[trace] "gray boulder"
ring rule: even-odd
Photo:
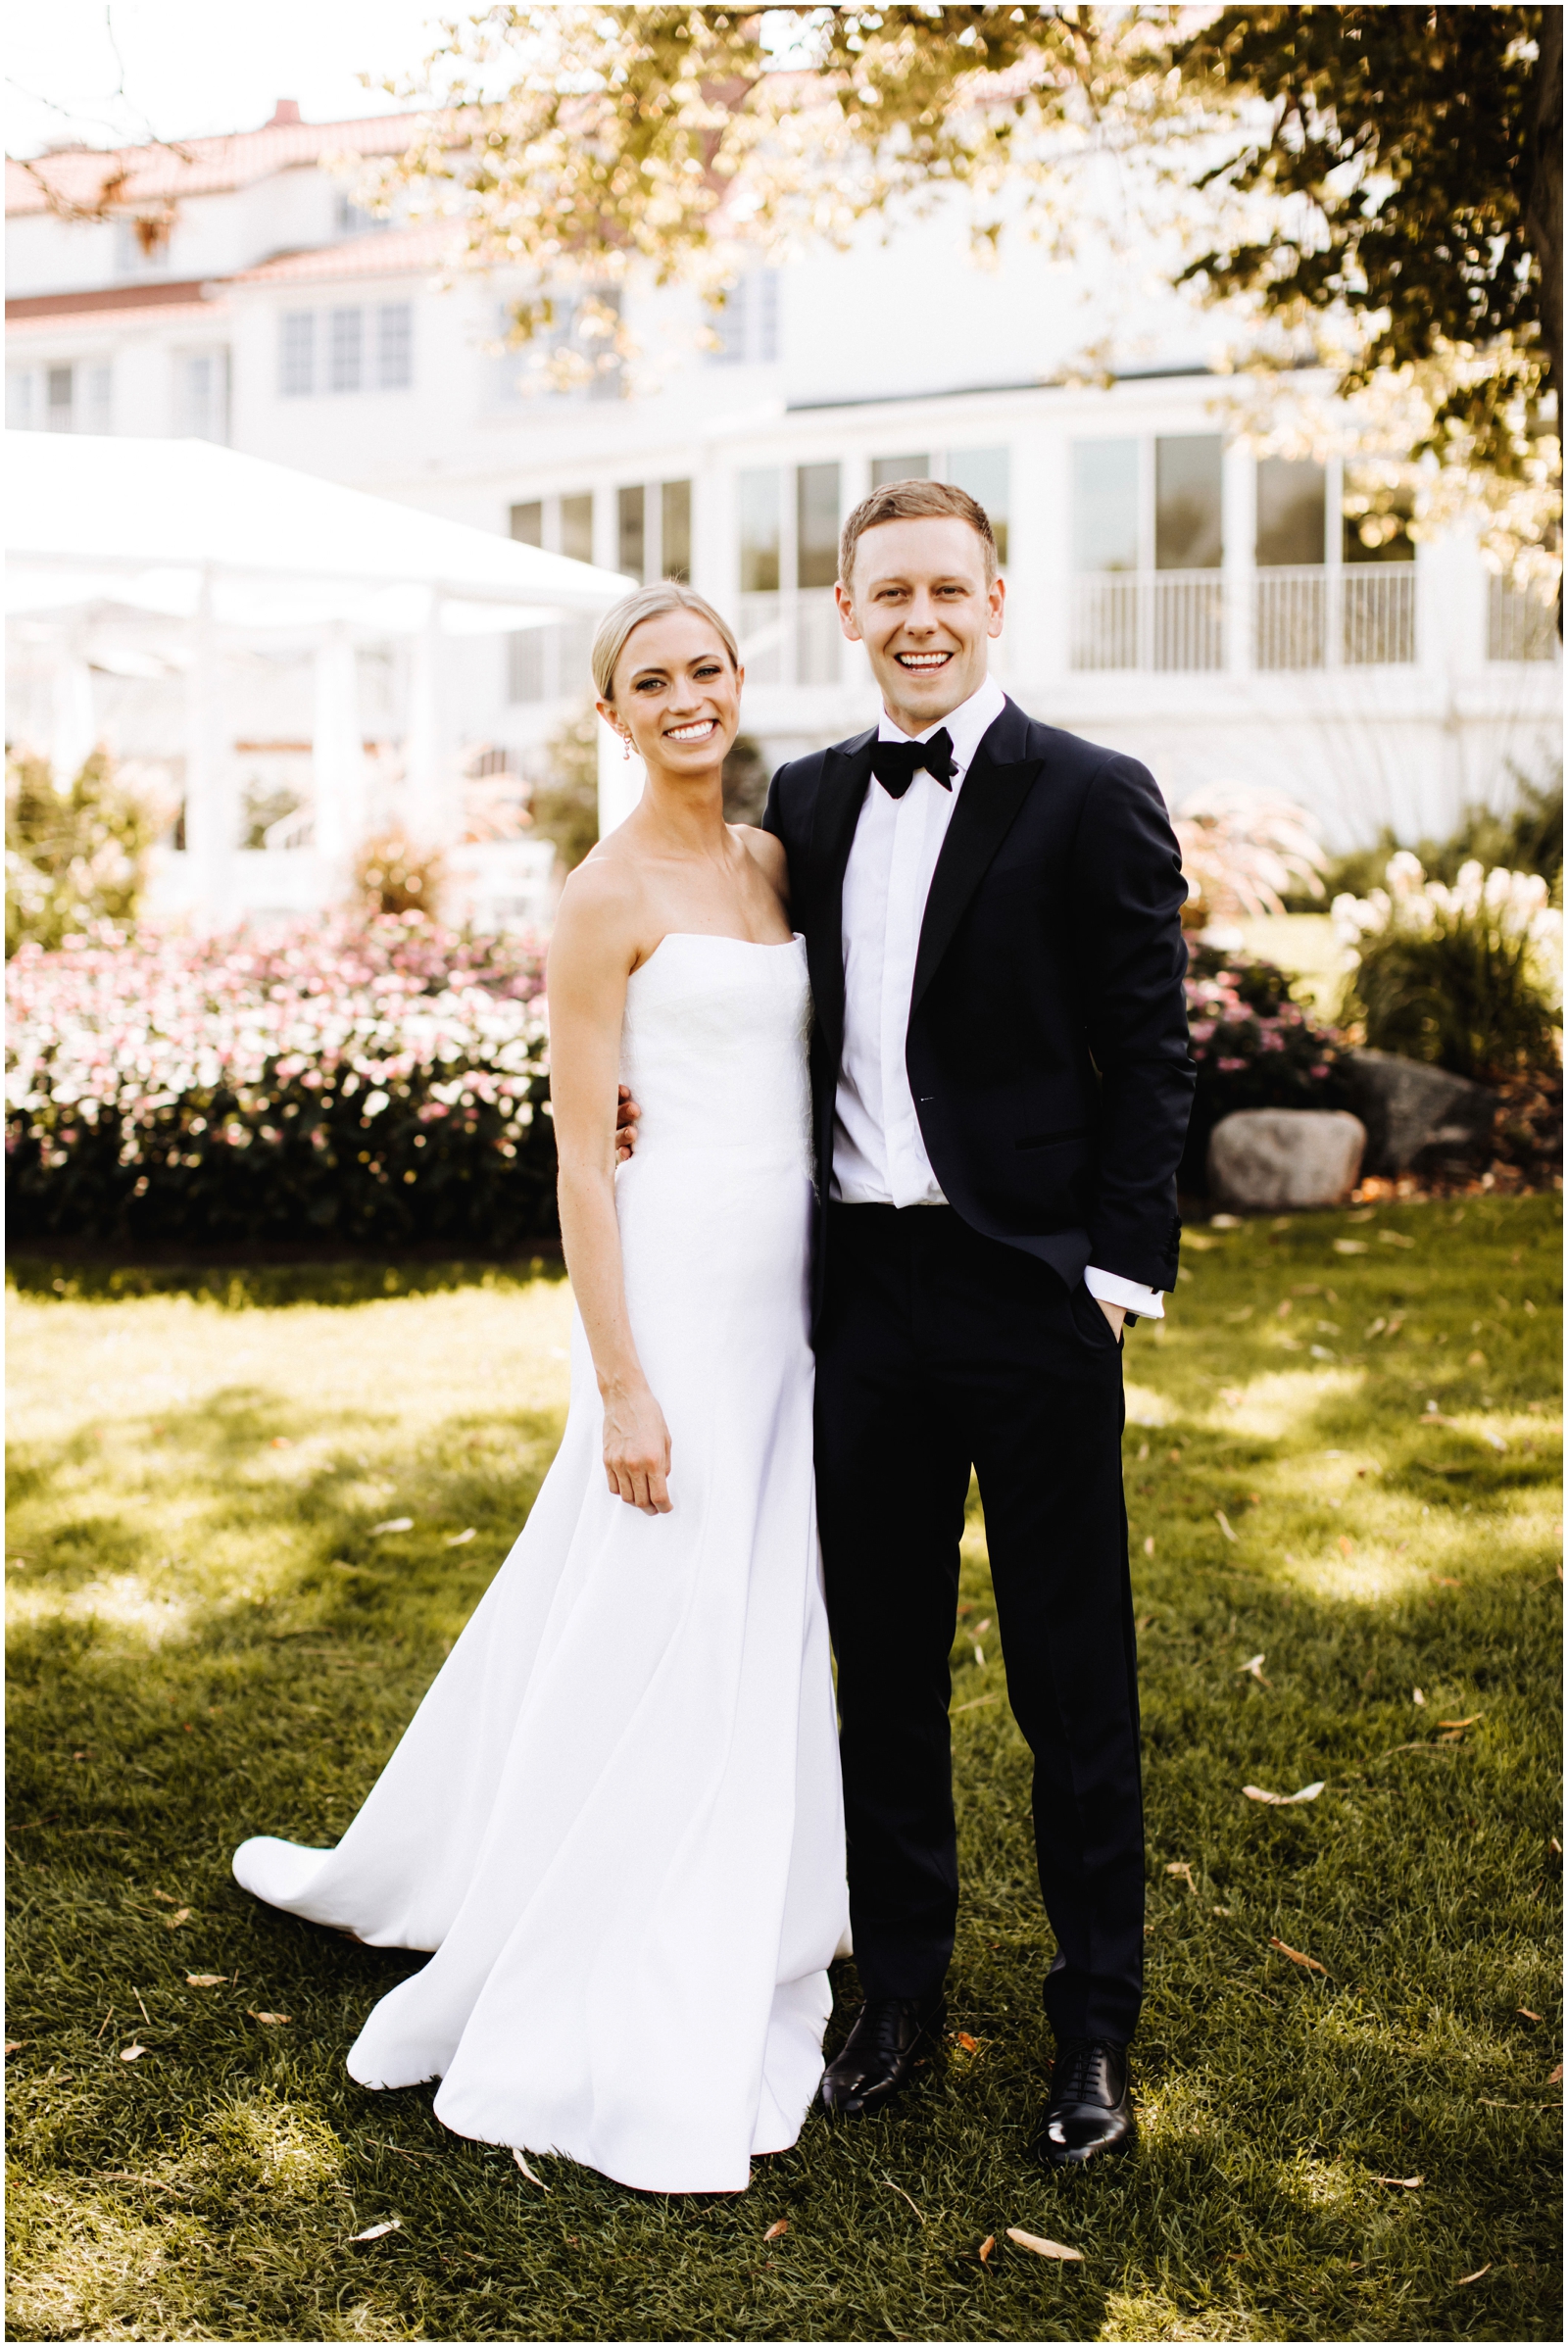
[[[1216,1124],[1208,1144],[1207,1174],[1210,1196],[1224,1205],[1253,1210],[1276,1211],[1334,1205],[1344,1200],[1358,1179],[1367,1135],[1359,1118],[1347,1112],[1292,1109],[1252,1109],[1234,1112]]]
[[[1367,1130],[1366,1173],[1393,1177],[1408,1170],[1426,1149],[1446,1148],[1459,1155],[1490,1144],[1497,1107],[1496,1096],[1485,1087],[1400,1055],[1362,1048],[1349,1053],[1343,1065],[1351,1105]]]

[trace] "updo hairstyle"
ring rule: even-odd
[[[679,610],[689,610],[712,624],[736,672],[740,669],[739,650],[732,629],[717,611],[690,586],[675,580],[663,580],[635,591],[606,612],[597,629],[591,651],[591,671],[599,699],[613,704],[613,676],[631,632],[646,619]]]

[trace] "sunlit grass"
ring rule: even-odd
[[[559,1276],[357,1267],[188,1278],[18,1266],[12,1301],[12,2335],[38,2338],[1554,2338],[1560,2335],[1554,2199],[1558,2040],[1559,1202],[1537,1199],[1398,1207],[1196,1234],[1170,1321],[1130,1338],[1127,1475],[1142,1668],[1150,1842],[1149,1998],[1137,2061],[1145,2142],[1137,2163],[1063,2186],[1026,2164],[1047,2056],[1027,1757],[1007,1711],[978,1506],[966,1537],[954,1721],[965,1885],[952,2018],[971,2038],[885,2122],[840,2133],[817,2121],[737,2199],[656,2201],[549,2161],[542,2194],[500,2153],[444,2134],[423,2091],[372,2097],[347,2080],[341,2057],[370,2003],[414,1964],[258,1910],[227,1877],[232,1844],[257,1829],[329,1841],[347,1822],[529,1507],[563,1422],[569,1301]],[[1010,2225],[1081,2247],[1082,2266],[1048,2265],[1004,2241]],[[1242,1786],[1291,1793],[1321,1780],[1315,1801],[1270,1809]]]

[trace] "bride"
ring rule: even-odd
[[[563,1237],[575,1298],[571,1400],[564,1440],[524,1529],[345,1837],[331,1852],[257,1836],[235,1852],[235,1878],[265,1901],[376,1944],[436,1951],[373,2008],[347,2060],[365,2086],[396,2088],[439,2077],[436,2115],[465,2136],[576,2160],[626,2185],[661,2192],[743,2190],[751,2157],[793,2145],[820,2079],[830,1963],[848,1929],[841,1788],[814,1511],[807,1278],[810,1146],[806,1051],[810,1007],[803,942],[791,933],[780,843],[722,819],[721,762],[737,731],[742,675],[732,632],[701,596],[670,582],[631,595],[602,621],[592,653],[599,710],[647,764],[641,804],[567,880],[548,962]],[[630,1085],[643,1111],[635,1157],[616,1170],[617,1083]]]

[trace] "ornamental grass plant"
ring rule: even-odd
[[[1560,2339],[1560,1198],[1392,1204],[1188,1234],[1170,1316],[1128,1341],[1127,1476],[1148,1812],[1148,2002],[1134,2061],[1143,2149],[1120,2167],[1051,2178],[1025,2157],[1049,2063],[1028,1756],[1005,1701],[1005,1653],[975,1496],[964,1540],[952,1707],[963,1894],[944,2051],[893,2112],[854,2127],[811,2117],[795,2151],[760,2162],[742,2196],[642,2196],[567,2164],[455,2138],[432,2119],[432,2087],[373,2095],[348,2079],[342,2058],[370,2006],[422,1959],[365,1947],[252,1902],[227,1871],[235,1842],[258,1830],[328,1844],[340,1835],[524,1519],[558,1441],[567,1393],[568,1289],[547,1266],[357,1264],[253,1271],[85,1271],[47,1254],[14,1266],[10,1922],[11,2335],[29,2339],[422,2340],[1551,2340]],[[1081,2263],[1042,2260],[1008,2229],[1080,2250]]]
[[[1386,865],[1386,886],[1362,900],[1342,894],[1333,905],[1334,919],[1354,962],[1347,981],[1344,1017],[1360,1023],[1369,1047],[1426,1062],[1472,1080],[1492,1082],[1560,1063],[1562,916],[1549,903],[1545,878],[1468,861],[1451,888],[1428,878],[1416,856],[1400,851]]]

